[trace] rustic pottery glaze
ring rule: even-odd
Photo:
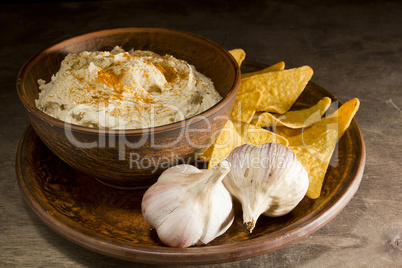
[[[33,128],[44,143],[54,154],[70,166],[88,174],[108,185],[124,188],[145,187],[153,183],[158,175],[169,166],[184,162],[189,164],[214,141],[215,135],[225,124],[225,118],[231,113],[240,78],[240,71],[236,62],[227,50],[209,40],[194,34],[173,30],[157,28],[120,28],[94,32],[78,36],[62,41],[43,50],[29,60],[20,71],[17,81],[17,90],[21,101],[25,108]],[[135,49],[152,51],[162,55],[169,54],[187,61],[212,80],[216,89],[224,98],[217,104],[205,112],[182,121],[154,128],[128,130],[120,132],[95,129],[69,124],[49,116],[36,108],[34,100],[38,98],[39,90],[37,80],[42,79],[49,81],[51,76],[58,71],[61,62],[68,53],[78,53],[84,51],[112,50],[117,45],[121,46],[126,50]]]

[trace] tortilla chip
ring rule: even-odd
[[[269,72],[249,77],[241,80],[240,85],[238,90],[238,94],[254,91],[258,89],[262,92],[262,98],[259,104],[256,108],[257,110],[282,114],[288,111],[303,91],[313,74],[313,70],[308,66],[302,66],[302,67],[286,70],[273,72]]]
[[[338,133],[338,141],[339,141],[349,126],[358,109],[359,109],[360,102],[356,97],[343,104],[338,110],[324,118],[311,127],[312,129],[311,131],[322,133],[326,130],[331,129],[335,129]]]
[[[256,107],[260,102],[262,98],[262,92],[259,90],[253,90],[255,91],[246,92],[242,94],[237,94],[234,105],[231,115],[232,120],[236,122],[239,121],[249,123],[252,119],[256,111]]]
[[[232,150],[238,146],[245,144],[252,144],[256,146],[259,146],[266,143],[280,143],[286,146],[290,145],[286,138],[262,128],[256,127],[255,125],[249,124],[242,122],[237,123],[230,120],[228,121],[222,130],[219,134],[214,144],[209,147],[200,158],[200,159],[204,161],[208,161],[208,168],[210,168],[221,162],[223,160],[227,158]]]
[[[259,146],[266,143],[279,143],[288,146],[289,144],[288,140],[282,136],[279,135],[275,133],[262,128],[256,126],[252,124],[248,124],[243,122],[241,122],[237,124],[237,129],[240,134],[241,138],[241,144],[252,144],[256,146]]]
[[[231,120],[228,120],[224,127],[223,127],[216,140],[199,158],[204,161],[209,161],[209,168],[219,163],[223,160],[227,158],[232,150],[241,144],[241,138],[234,124]]]
[[[246,54],[244,50],[242,49],[232,49],[234,50],[229,50],[229,53],[234,57],[237,62],[240,67],[245,58]]]
[[[256,122],[252,122],[257,126],[262,127],[268,127],[285,126],[291,128],[301,128],[310,126],[318,122],[331,104],[331,99],[327,97],[324,97],[315,105],[307,109],[300,110],[296,111],[289,111],[282,115],[276,115],[269,113],[263,113],[259,115],[258,120],[253,120]]]
[[[289,128],[285,126],[278,126],[273,128],[273,131],[279,135],[280,135],[287,138],[289,137],[293,137],[298,135],[302,133],[304,129],[305,128],[292,129],[294,128]]]
[[[276,133],[287,138],[296,136],[304,132],[309,131],[317,133],[324,133],[326,130],[331,129],[338,131],[338,141],[339,141],[349,126],[359,107],[360,101],[355,98],[345,103],[337,110],[333,113],[323,118],[319,121],[310,127],[305,129],[292,129],[285,126],[280,126],[275,128],[274,131]]]
[[[341,106],[338,110],[322,119],[312,126],[304,129],[292,129],[285,127],[278,127],[275,131],[285,137],[289,142],[289,147],[295,154],[298,160],[301,162],[308,172],[310,181],[310,185],[306,195],[310,198],[315,199],[320,196],[322,186],[330,160],[337,143],[343,135],[349,126],[359,106],[359,99],[352,99]]]
[[[306,195],[312,199],[316,199],[321,195],[321,191],[326,172],[328,168],[330,160],[337,143],[338,134],[336,130],[330,129],[318,136],[314,135],[310,136],[305,133],[289,139],[290,146],[289,147],[306,169],[309,176],[309,186]]]
[[[257,75],[269,72],[278,71],[283,71],[285,68],[285,63],[282,61],[275,64],[263,69],[259,71],[248,73],[241,74],[241,77],[242,79],[256,75]]]

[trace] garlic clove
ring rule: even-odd
[[[166,218],[163,223],[158,226],[157,231],[158,237],[166,244],[173,247],[180,247],[182,248],[191,246],[198,242],[203,233],[202,223],[199,221],[202,216],[203,212],[199,205],[182,205],[184,206],[179,206],[169,214]]]
[[[231,225],[234,219],[233,205],[231,196],[227,189],[223,185],[222,180],[226,176],[230,169],[227,160],[223,162],[210,170],[202,170],[190,165],[180,165],[170,168],[161,174],[157,182],[148,189],[144,195],[142,202],[142,212],[145,219],[156,231],[161,241],[167,245],[175,247],[188,247],[193,245],[206,244],[225,232]]]
[[[198,244],[207,244],[215,238],[221,235],[231,226],[233,222],[235,217],[233,207],[232,198],[230,194],[227,190],[222,183],[218,186],[220,189],[216,191],[212,197],[211,205],[209,208],[209,213],[208,217],[204,218],[204,233],[202,237],[201,236]],[[221,220],[214,220],[219,219]]]
[[[283,145],[275,143],[269,143],[258,147],[248,144],[240,146],[234,149],[227,159],[231,165],[231,170],[223,181],[225,186],[233,196],[239,200],[242,206],[243,214],[243,221],[250,232],[254,229],[257,220],[261,214],[274,217],[285,215],[296,207],[296,206],[306,194],[309,182],[307,171],[297,159],[290,149]]]
[[[185,201],[184,199],[185,189],[186,188],[182,187],[175,189],[164,183],[155,184],[150,187],[144,195],[142,201],[142,213],[145,217],[146,214],[146,221],[153,227],[161,225],[175,208]]]

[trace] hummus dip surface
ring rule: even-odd
[[[117,46],[111,51],[84,52],[77,54],[68,54],[62,62],[60,69],[47,84],[42,78],[38,80],[40,92],[39,98],[35,101],[37,108],[51,116],[69,123],[95,128],[128,129],[145,128],[163,125],[182,120],[205,111],[222,99],[209,78],[195,70],[195,67],[184,61],[169,55],[162,56],[150,51],[132,50],[126,51]]]

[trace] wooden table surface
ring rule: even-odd
[[[149,267],[141,264],[130,263],[101,255],[83,248],[66,240],[46,227],[23,201],[16,182],[15,167],[15,157],[19,140],[28,122],[15,90],[15,82],[18,71],[30,57],[49,44],[80,33],[107,28],[130,26],[152,26],[172,28],[192,32],[208,38],[228,49],[242,48],[246,51],[248,60],[270,63],[285,61],[287,68],[308,65],[314,69],[313,81],[327,89],[343,101],[356,97],[360,99],[361,105],[356,117],[366,143],[367,155],[365,172],[359,189],[348,205],[330,222],[315,233],[292,245],[269,254],[241,261],[205,266],[214,267],[402,267],[402,178],[400,171],[402,136],[402,3],[398,1],[324,1],[314,1],[235,1],[206,1],[175,1],[168,4],[163,1],[114,1],[58,2],[42,1],[35,3],[24,2],[19,4],[9,1],[0,7],[0,79],[1,83],[0,134],[0,267]]]

